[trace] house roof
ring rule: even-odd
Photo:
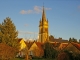
[[[25,42],[28,47],[29,50],[30,48],[34,42]]]
[[[58,43],[54,42],[56,43],[51,43],[53,47],[59,47],[61,43]]]
[[[43,47],[43,44],[39,42],[35,42],[38,47],[42,50],[43,50],[42,45]]]
[[[68,40],[60,39],[50,39],[51,42],[55,42],[64,43],[69,43],[69,41]]]
[[[79,51],[80,49],[80,44],[72,42],[71,44],[77,48]]]
[[[69,45],[71,44],[73,46],[79,50],[80,50],[80,44],[72,42],[68,43],[68,44],[65,48]]]
[[[19,38],[18,41],[19,42],[24,38]]]

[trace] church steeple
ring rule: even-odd
[[[43,5],[42,17],[42,22],[45,22],[46,20],[46,18],[45,9]]]
[[[42,19],[40,19],[39,26],[39,42],[44,43],[49,40],[49,36],[48,33],[49,33],[48,30],[48,26],[49,28],[48,23],[48,19],[46,19],[45,9],[43,5],[42,15]]]

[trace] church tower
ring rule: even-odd
[[[48,20],[46,18],[45,9],[43,5],[42,19],[40,19],[39,26],[39,42],[44,43],[49,40],[48,29]]]

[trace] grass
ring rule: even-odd
[[[12,60],[25,60],[22,58],[15,58]]]
[[[47,59],[41,58],[43,59],[31,59],[34,60],[57,60],[55,59]]]
[[[31,59],[34,60],[57,60],[55,59],[48,59],[42,58],[38,58],[36,59]],[[12,60],[24,60],[26,59],[20,58],[15,58]]]

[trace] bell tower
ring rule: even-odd
[[[48,27],[48,19],[46,19],[45,9],[43,5],[42,19],[40,19],[39,26],[39,42],[44,43],[49,40],[48,29],[49,25]]]

